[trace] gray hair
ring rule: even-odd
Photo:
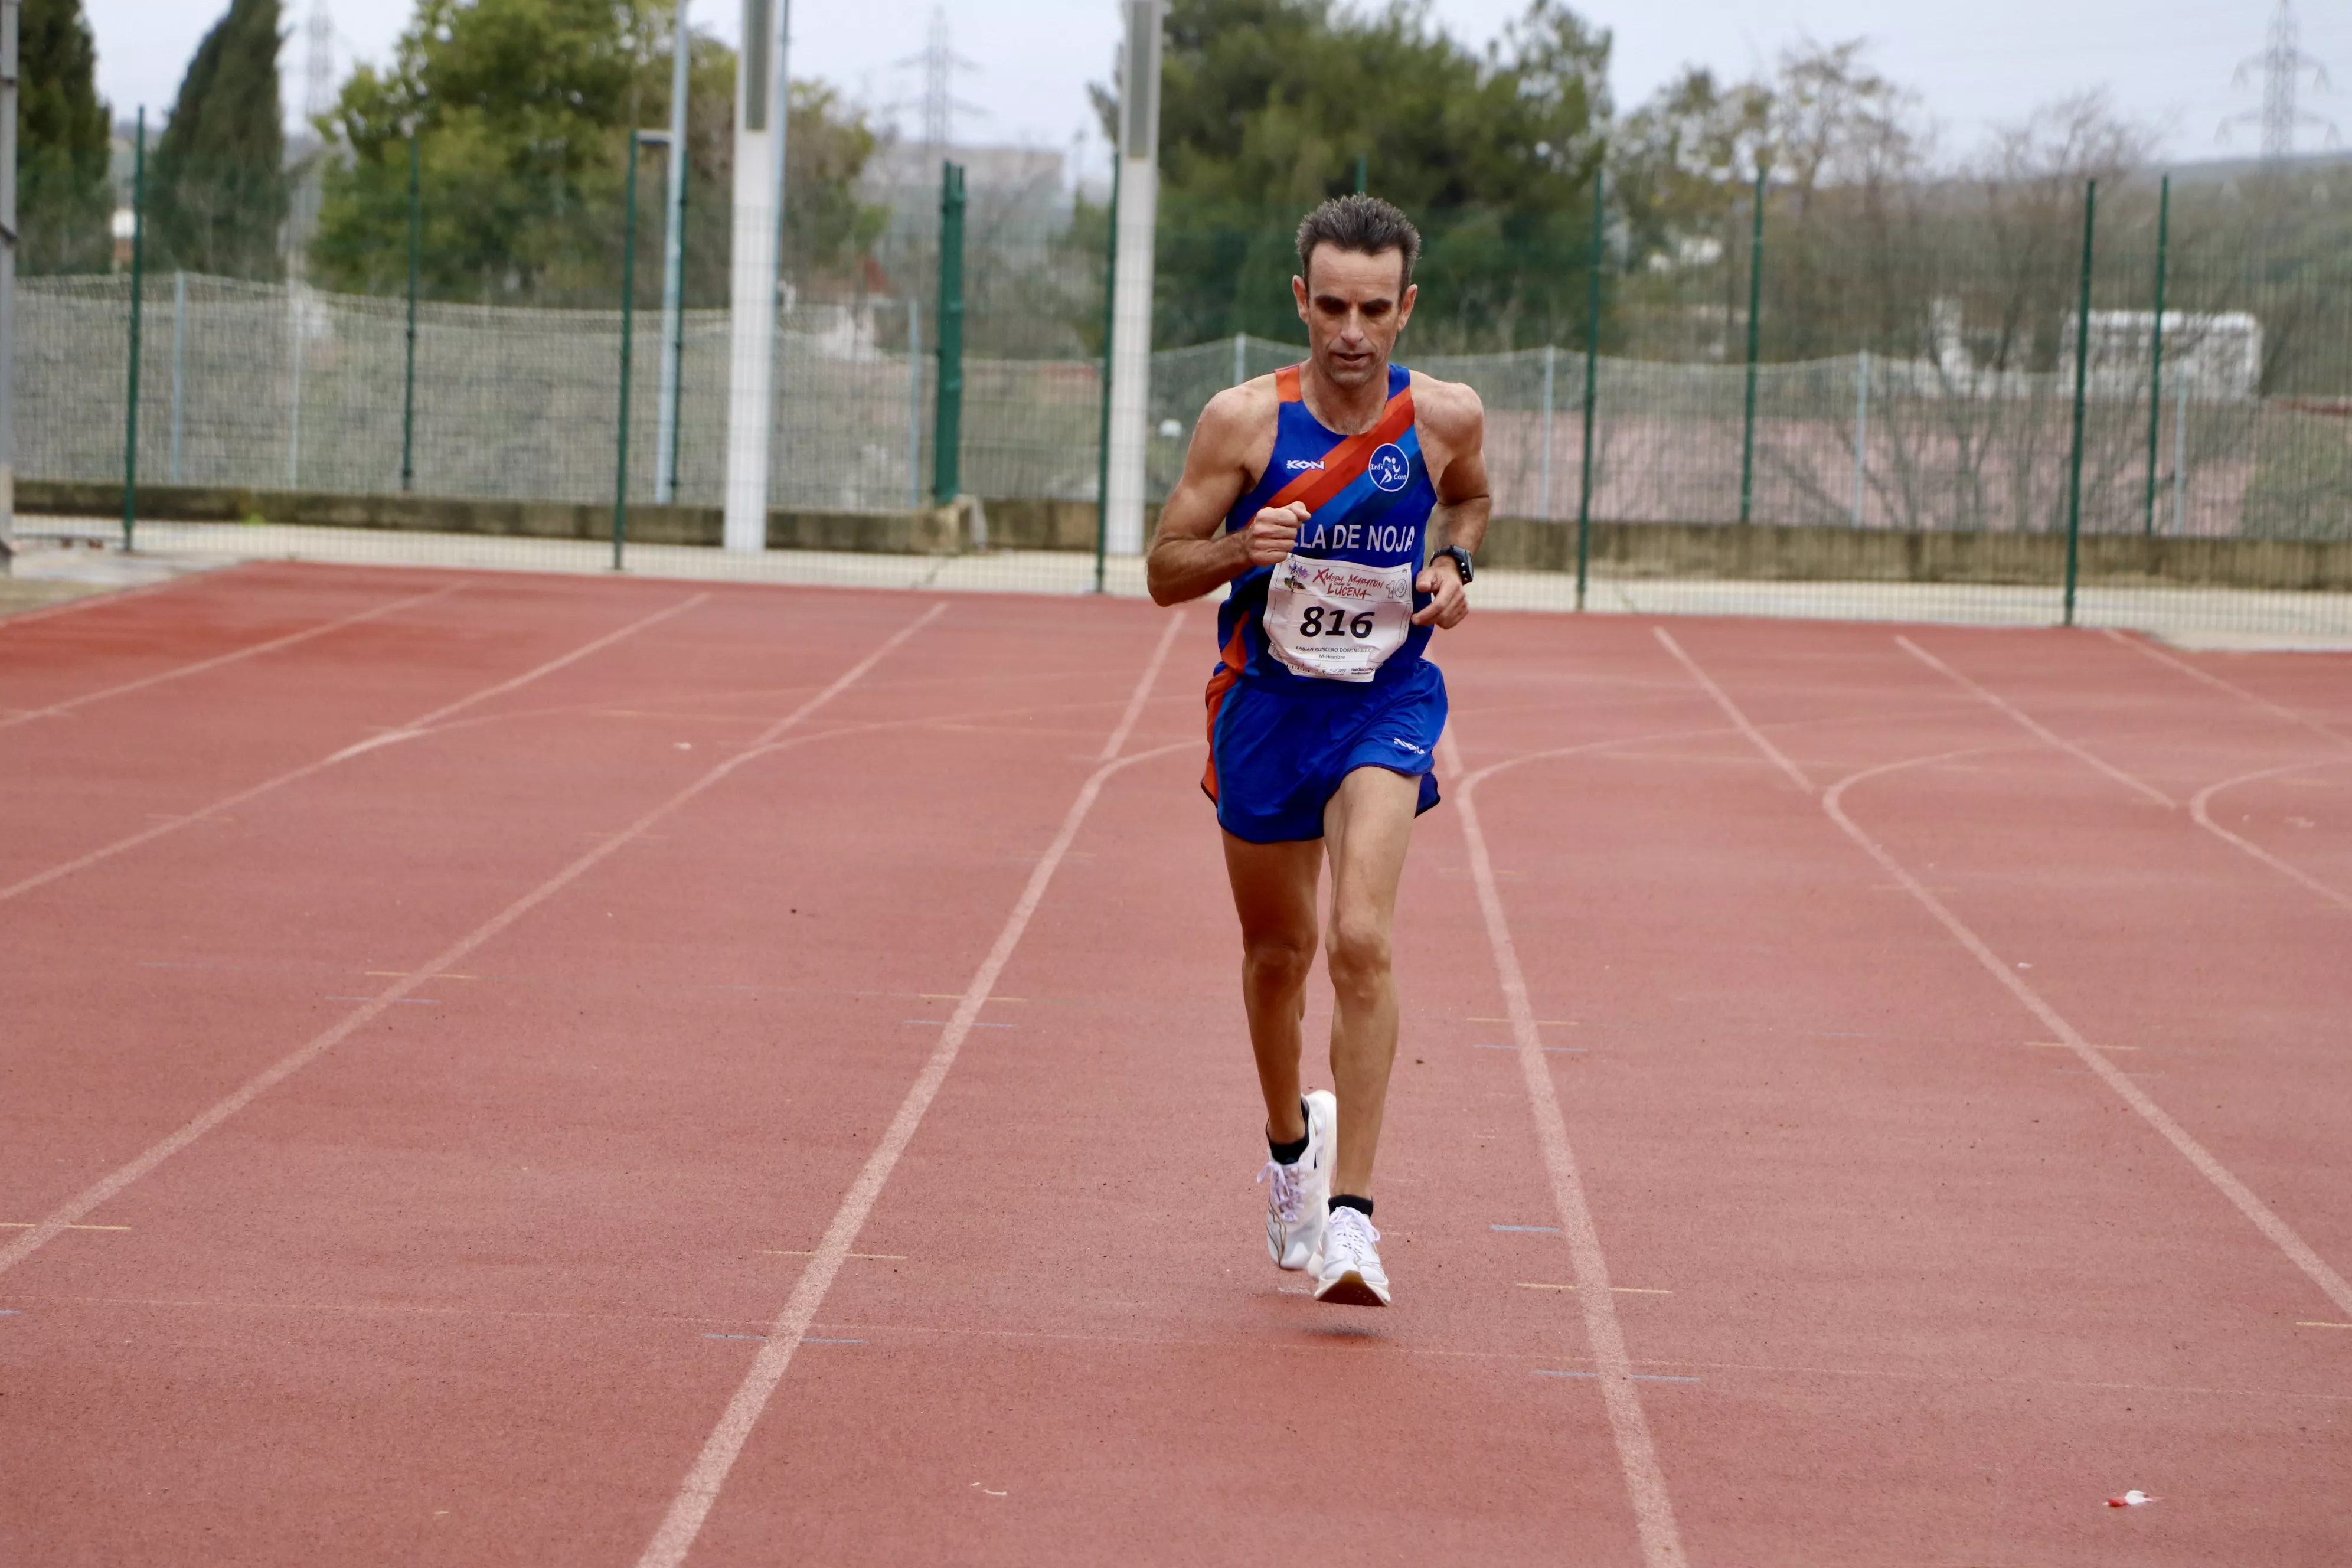
[[[1318,245],[1329,245],[1342,251],[1372,256],[1392,249],[1401,252],[1402,267],[1402,287],[1410,285],[1421,247],[1421,237],[1402,211],[1385,200],[1361,193],[1328,199],[1304,216],[1296,236],[1301,279],[1307,278],[1312,253]]]

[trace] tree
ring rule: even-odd
[[[337,107],[321,129],[346,155],[324,175],[320,226],[310,252],[314,276],[332,287],[396,289],[405,275],[409,138],[415,137],[423,174],[423,282],[435,296],[567,300],[589,277],[604,277],[629,128],[641,106],[656,36],[652,5],[579,0],[422,0],[386,71],[362,65],[342,88]]]
[[[1978,243],[1975,286],[1964,300],[1973,362],[1993,369],[2055,370],[2073,349],[2060,341],[2063,324],[2074,313],[2085,184],[2095,178],[2106,186],[2109,226],[2116,223],[2115,195],[2122,174],[2143,164],[2154,140],[2146,131],[2120,118],[2102,91],[2057,100],[1997,132],[1990,149],[1969,172]]]
[[[157,143],[150,170],[150,241],[156,262],[224,276],[275,278],[281,270],[280,235],[288,212],[284,134],[276,58],[283,42],[280,0],[233,0],[227,12],[203,39],[187,69],[169,121]]]
[[[1307,207],[1354,188],[1360,158],[1368,190],[1402,205],[1424,235],[1414,338],[1427,346],[1505,346],[1571,337],[1583,317],[1591,184],[1601,158],[1609,40],[1555,0],[1538,0],[1483,55],[1429,26],[1423,9],[1402,3],[1362,16],[1321,0],[1174,0],[1169,10],[1162,76],[1157,330],[1163,342],[1190,342],[1243,329],[1295,340],[1299,331],[1288,296],[1294,228]],[[1096,89],[1107,131],[1116,129],[1113,95]]]
[[[20,244],[17,266],[26,273],[102,269],[107,265],[111,195],[108,181],[110,155],[109,111],[94,92],[94,43],[79,0],[26,0],[20,19],[21,90],[18,155]]]
[[[1917,247],[1910,221],[1931,167],[1915,96],[1867,67],[1862,39],[1825,45],[1804,38],[1782,51],[1772,77],[1724,85],[1706,69],[1691,67],[1626,119],[1612,152],[1612,170],[1625,214],[1628,240],[1625,323],[1648,351],[1672,357],[1737,358],[1744,328],[1754,183],[1759,169],[1768,176],[1763,355],[1781,359],[1844,353],[1905,337],[1926,316],[1908,311]]]
[[[387,292],[405,283],[409,134],[416,136],[423,211],[422,284],[433,297],[544,304],[609,304],[618,282],[629,129],[667,121],[673,7],[657,0],[423,0],[387,70],[357,69],[321,130],[340,149],[324,179],[320,229],[310,252],[314,276],[336,287]],[[854,199],[855,183],[874,143],[870,130],[823,84],[793,83],[788,110],[787,264],[802,275],[852,266],[877,225]],[[707,303],[726,299],[733,129],[734,52],[713,39],[689,40],[688,294]],[[649,153],[640,172],[640,237],[650,246],[660,226],[662,160]],[[658,286],[659,267],[639,267],[649,301]]]
[[[807,282],[834,282],[868,254],[887,221],[888,209],[859,201],[857,183],[877,145],[877,136],[861,113],[845,105],[836,88],[816,80],[790,83],[787,124],[786,216],[783,258],[787,275]]]

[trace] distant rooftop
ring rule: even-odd
[[[1065,183],[1066,153],[1058,150],[1023,146],[954,144],[940,148],[912,140],[899,140],[878,146],[866,165],[865,178],[869,186],[936,188],[941,162],[954,162],[964,167],[967,187],[975,191],[1061,193]]]

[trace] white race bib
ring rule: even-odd
[[[1406,563],[1381,566],[1290,555],[1274,568],[1263,621],[1270,647],[1285,666],[1299,676],[1366,683],[1407,638],[1412,609],[1412,569]]]

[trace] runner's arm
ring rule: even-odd
[[[1431,552],[1455,545],[1475,555],[1482,544],[1491,510],[1491,498],[1483,453],[1483,406],[1475,390],[1466,385],[1416,377],[1415,402],[1424,436],[1424,453],[1435,446],[1438,458],[1433,477],[1438,501],[1432,512],[1428,533]],[[1413,616],[1414,623],[1451,628],[1465,618],[1470,605],[1454,562],[1425,566],[1415,587],[1433,595],[1433,602]]]
[[[1203,410],[1188,449],[1183,475],[1163,505],[1147,560],[1147,581],[1154,602],[1166,606],[1197,598],[1259,566],[1278,562],[1290,552],[1298,523],[1307,515],[1303,506],[1262,510],[1243,532],[1219,535],[1225,516],[1255,479],[1253,447],[1262,441],[1268,448],[1257,466],[1271,457],[1271,427],[1265,390],[1254,382],[1219,393]]]

